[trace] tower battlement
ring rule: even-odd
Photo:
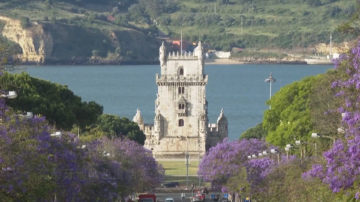
[[[181,75],[162,75],[160,78],[158,74],[156,74],[156,82],[158,85],[163,83],[165,82],[170,84],[177,83],[178,85],[186,83],[188,84],[193,83],[201,83],[204,85],[206,85],[208,81],[208,75],[200,75],[193,74],[185,76]]]
[[[169,60],[197,60],[199,59],[198,56],[194,55],[194,52],[189,52],[191,51],[183,53],[182,54],[178,52],[169,52],[169,54],[167,58]]]
[[[155,111],[154,124],[145,124],[138,109],[133,121],[139,124],[140,129],[144,131],[146,138],[144,147],[151,150],[156,158],[182,158],[187,151],[191,156],[198,155],[203,156],[209,148],[214,146],[228,136],[227,126],[228,126],[227,120],[222,109],[216,124],[208,124],[207,109],[208,103],[206,99],[206,86],[208,82],[208,76],[204,72],[204,61],[203,48],[200,41],[193,52],[189,52],[182,54],[178,52],[167,53],[166,48],[163,43],[159,50],[159,57],[161,70],[160,74],[156,74],[155,80],[158,87],[157,99],[155,101]]]

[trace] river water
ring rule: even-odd
[[[208,115],[210,123],[215,123],[222,107],[229,123],[229,140],[238,139],[242,132],[262,122],[263,112],[269,107],[264,104],[269,98],[269,83],[264,82],[271,72],[276,79],[276,83],[272,83],[272,94],[276,93],[281,87],[308,76],[324,73],[333,67],[329,65],[243,65],[205,65],[205,73],[209,75],[209,80],[206,90],[208,104]],[[156,65],[148,65],[138,66],[24,66],[21,70],[28,72],[31,76],[66,85],[77,95],[81,96],[84,101],[95,101],[104,106],[104,113],[113,114],[132,119],[136,112],[137,107],[141,110],[145,123],[152,123],[155,115],[154,108],[154,103],[156,98],[157,88],[155,81],[155,74],[160,72],[160,66]]]

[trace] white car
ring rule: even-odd
[[[172,198],[166,198],[164,202],[174,202],[174,199]]]

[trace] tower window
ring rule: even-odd
[[[185,88],[183,87],[179,87],[178,90],[178,94],[184,94],[185,90]]]
[[[179,109],[185,109],[185,104],[179,104]]]
[[[181,67],[180,71],[180,75],[184,75],[184,71]]]
[[[185,120],[181,119],[179,121],[179,127],[180,127],[184,126],[184,121]]]

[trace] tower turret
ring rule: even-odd
[[[204,51],[200,40],[198,43],[198,45],[194,50],[194,56],[197,56],[199,65],[202,68],[198,70],[198,74],[204,74]]]
[[[159,143],[160,139],[162,138],[163,130],[163,118],[161,114],[160,115],[160,110],[158,109],[156,109],[156,115],[154,119],[154,135],[157,142]]]
[[[139,109],[137,109],[137,112],[133,119],[134,122],[137,123],[140,129],[140,130],[144,131],[144,123],[143,119],[141,115],[141,113]]]
[[[217,120],[217,129],[219,133],[219,135],[223,138],[227,137],[228,135],[228,123],[227,119],[224,114],[224,110],[222,108],[221,111],[220,115]]]
[[[164,74],[166,74],[166,68],[167,56],[166,52],[167,52],[166,48],[164,44],[164,42],[163,40],[161,47],[159,49],[159,57],[161,69],[161,73]]]

